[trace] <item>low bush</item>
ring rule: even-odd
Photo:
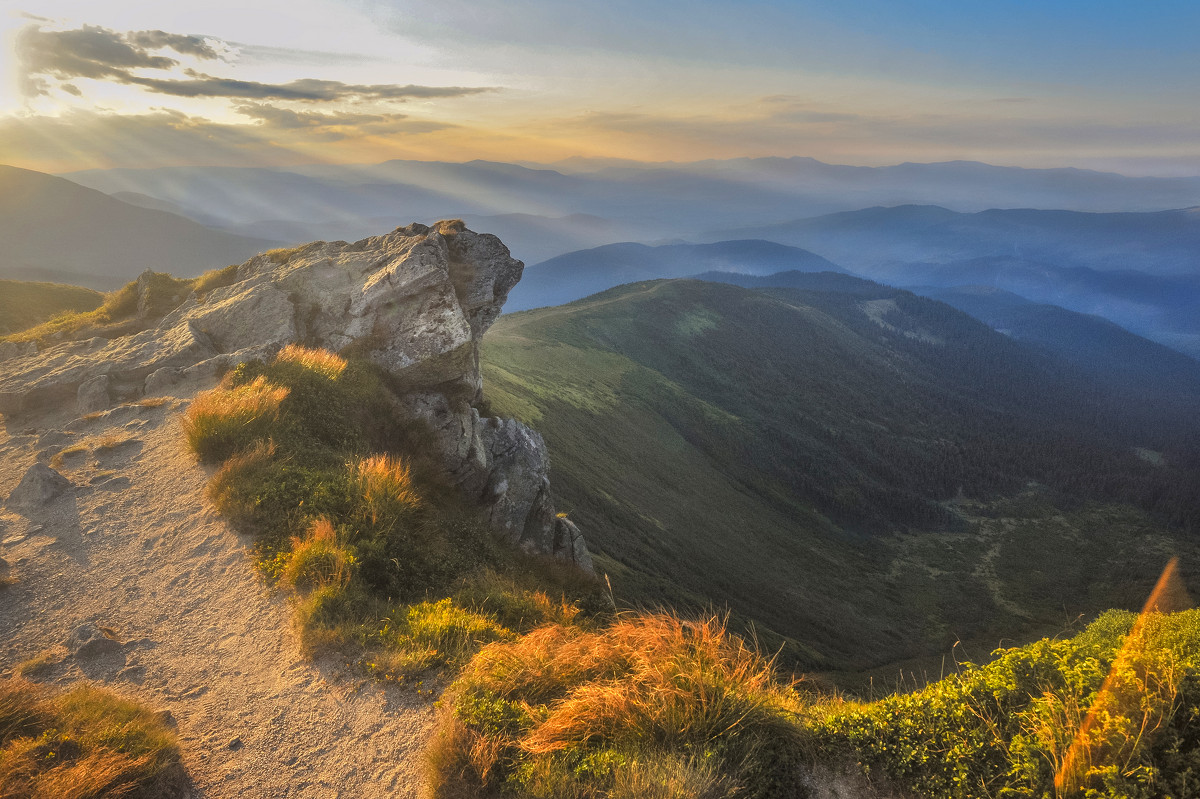
[[[826,755],[852,757],[869,773],[882,773],[896,785],[921,795],[965,799],[969,797],[1070,796],[1142,798],[1200,796],[1200,645],[1200,611],[1148,615],[1138,636],[1118,658],[1136,617],[1132,613],[1112,611],[1099,618],[1082,633],[1068,640],[1044,639],[1026,646],[996,651],[993,662],[980,666],[966,664],[961,672],[915,693],[894,696],[872,703],[828,703],[813,726]],[[1056,790],[1055,783],[1069,748],[1081,735],[1088,757],[1076,779],[1078,790]],[[1097,722],[1080,733],[1092,705],[1097,707]],[[1109,691],[1100,692],[1108,679]]]
[[[210,480],[208,497],[233,523],[256,535],[258,565],[267,578],[292,589],[302,640],[311,651],[330,646],[357,651],[364,668],[382,679],[417,682],[460,667],[486,643],[509,640],[541,623],[569,623],[580,613],[571,600],[552,601],[537,585],[582,599],[596,590],[594,582],[502,545],[445,478],[436,462],[418,448],[429,444],[432,433],[399,420],[388,384],[369,363],[295,345],[283,349],[273,361],[244,363],[227,375],[220,388],[198,396],[185,416],[189,442],[203,460],[223,463]]]
[[[135,797],[161,797],[182,796],[186,791],[177,738],[160,718],[142,706],[85,684],[64,693],[18,679],[0,680],[0,796],[21,799],[52,797],[56,799],[88,799],[112,796]]]
[[[714,617],[691,623],[663,613],[620,616],[608,628],[592,631],[560,625],[542,626],[516,641],[489,645],[476,656],[448,692],[448,727],[430,755],[431,763],[441,765],[434,779],[442,795],[484,795],[493,790],[533,797],[689,795],[767,797],[804,796],[811,737],[802,720],[803,707],[791,686],[776,679],[771,662],[726,630],[723,621]]]

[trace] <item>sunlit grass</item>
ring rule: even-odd
[[[114,291],[104,294],[99,307],[84,311],[66,311],[42,323],[0,338],[0,341],[24,342],[29,341],[69,340],[94,336],[113,337],[130,334],[149,327],[176,308],[194,291],[201,298],[214,289],[233,284],[237,279],[237,266],[231,266],[223,269],[213,270],[195,278],[188,279],[176,278],[166,273],[151,273],[148,279],[148,294],[145,306],[139,315],[139,293],[137,281],[133,281]]]
[[[184,783],[178,744],[174,733],[150,710],[95,687],[80,685],[65,693],[17,679],[0,680],[0,796],[23,799],[94,799],[129,795],[167,797],[183,795]]]
[[[223,461],[237,452],[266,437],[270,425],[278,416],[280,406],[290,389],[272,384],[261,376],[247,384],[234,387],[222,387],[198,394],[192,401],[183,418],[184,432],[189,445],[202,462],[210,463]]]
[[[411,467],[404,459],[388,455],[375,455],[360,460],[355,468],[358,485],[373,522],[378,523],[381,518],[396,518],[419,507],[421,499],[413,484]]]
[[[738,785],[740,796],[799,796],[811,736],[800,722],[803,706],[789,684],[774,673],[772,661],[726,630],[723,620],[713,617],[690,622],[668,614],[628,614],[596,632],[559,625],[543,626],[514,642],[484,647],[450,690],[453,715],[430,760],[452,770],[433,777],[443,795],[480,795],[489,790],[508,790],[524,796],[664,796],[685,786],[696,795],[721,795]]]
[[[277,362],[294,363],[306,369],[319,373],[332,380],[339,378],[347,367],[347,361],[340,356],[327,350],[314,348],[309,348],[294,344],[289,344],[280,351],[277,356]]]

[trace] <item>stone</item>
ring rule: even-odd
[[[517,421],[481,418],[476,406],[483,400],[478,347],[525,268],[494,235],[473,233],[459,220],[428,226],[416,223],[356,242],[314,242],[286,252],[261,253],[237,268],[237,281],[197,297],[154,296],[164,285],[148,271],[137,278],[139,319],[150,329],[117,338],[49,343],[42,351],[7,348],[0,356],[12,355],[0,364],[0,413],[15,416],[74,398],[82,415],[101,410],[129,390],[157,395],[184,381],[204,382],[247,360],[269,358],[289,343],[302,342],[338,351],[349,348],[391,373],[402,411],[435,431],[441,463],[467,497],[476,498],[493,527],[504,537],[527,550],[556,556],[586,568],[590,561],[578,529],[557,522],[549,483],[549,460],[542,437]]]
[[[236,751],[243,748],[244,744],[240,736],[234,736],[228,743],[226,748],[232,751]]]
[[[176,367],[164,367],[154,371],[147,377],[143,386],[144,395],[154,395],[162,393],[179,382],[180,369]]]
[[[20,511],[31,511],[43,507],[74,486],[68,479],[47,465],[39,462],[32,465],[27,471],[18,485],[9,496],[5,504],[9,509]]]
[[[69,651],[78,658],[91,658],[119,651],[121,647],[121,643],[94,623],[89,622],[75,628],[68,637],[66,644]]]
[[[100,374],[84,381],[77,390],[77,411],[80,416],[110,408],[111,400],[109,389],[110,380],[107,374]]]
[[[0,342],[0,361],[3,361],[19,357],[35,356],[38,351],[37,343],[33,341],[20,343],[14,342]]]
[[[584,538],[582,533],[574,522],[562,515],[558,515],[555,520],[554,553],[559,558],[570,562],[589,573],[594,572],[594,566]]]

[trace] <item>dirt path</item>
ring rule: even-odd
[[[247,542],[229,529],[203,499],[207,474],[184,449],[177,418],[183,399],[159,407],[121,406],[92,421],[47,416],[0,424],[0,501],[7,497],[36,459],[45,462],[67,449],[54,463],[77,487],[24,516],[0,507],[0,556],[9,562],[20,581],[0,591],[0,674],[7,674],[25,660],[50,653],[38,680],[65,684],[85,678],[170,712],[177,724],[195,797],[414,797],[420,795],[420,756],[435,716],[429,700],[365,681],[338,661],[311,663],[300,654],[285,599],[269,593],[255,574],[246,553]],[[122,647],[99,655],[73,654],[65,644],[73,629],[90,622],[114,629]]]

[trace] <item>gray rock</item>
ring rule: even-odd
[[[555,521],[554,554],[558,557],[573,563],[580,568],[590,573],[594,572],[594,567],[584,537],[576,524],[564,516],[557,516]]]
[[[28,469],[20,482],[7,499],[5,505],[12,510],[23,511],[33,511],[48,504],[73,486],[69,480],[46,464],[36,462]]]
[[[33,341],[23,343],[11,342],[0,342],[0,361],[8,360],[13,358],[31,356],[36,355],[38,351],[37,343]]]
[[[100,374],[84,381],[77,390],[77,411],[80,416],[110,408],[111,403],[109,388],[110,379],[107,374]]]
[[[161,393],[173,386],[179,381],[179,374],[181,370],[176,367],[163,367],[152,372],[146,379],[143,388],[144,394],[149,395],[153,395]]]
[[[135,392],[160,393],[179,382],[209,380],[222,371],[252,358],[269,358],[289,343],[300,341],[338,350],[349,347],[394,374],[405,412],[434,429],[443,465],[466,494],[478,498],[493,526],[511,541],[531,551],[554,554],[587,567],[586,548],[576,531],[557,523],[549,487],[549,460],[541,436],[513,420],[482,419],[473,406],[483,397],[478,347],[525,268],[494,235],[472,233],[459,221],[445,221],[432,226],[414,224],[356,242],[313,242],[280,257],[279,253],[259,255],[238,267],[236,283],[209,291],[202,300],[193,294],[157,322],[157,328],[118,338],[56,343],[39,352],[17,352],[0,366],[0,413],[15,415],[74,398],[83,413],[93,412],[132,385]],[[153,308],[171,307],[176,297],[157,298],[149,272],[138,278],[139,314],[150,325]]]
[[[77,658],[91,658],[119,651],[121,647],[121,643],[113,637],[109,636],[94,623],[88,622],[74,629],[69,636],[66,642],[67,649]]]

